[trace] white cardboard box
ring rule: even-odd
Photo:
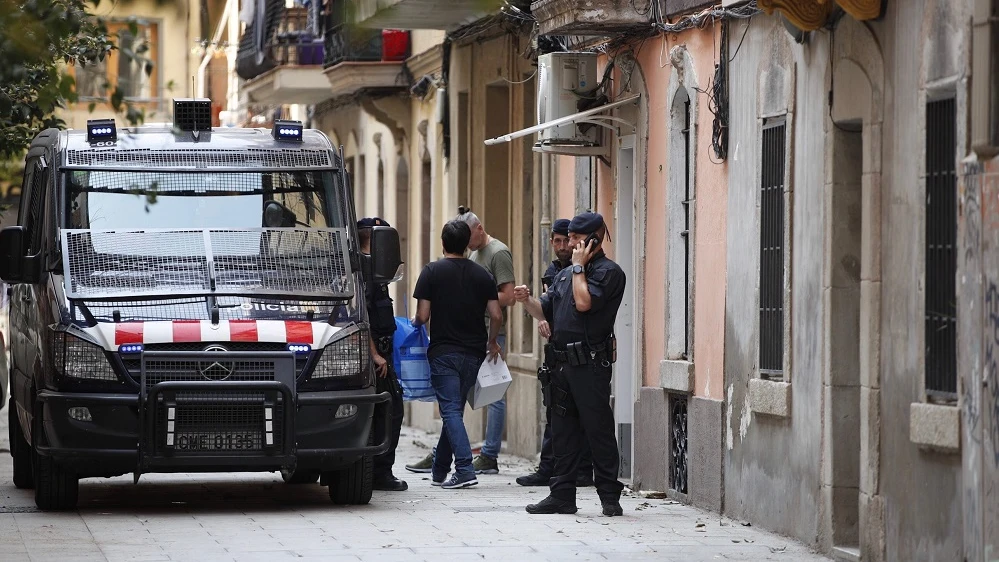
[[[506,362],[499,358],[494,362],[487,358],[482,364],[478,373],[476,383],[469,393],[469,401],[472,409],[477,409],[502,399],[513,380]]]

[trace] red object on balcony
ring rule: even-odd
[[[407,58],[409,46],[409,32],[404,30],[382,30],[382,61],[403,61]]]

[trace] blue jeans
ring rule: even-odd
[[[485,436],[485,440],[481,448],[481,454],[494,459],[498,458],[500,452],[505,423],[506,400],[505,395],[501,399],[488,405],[487,408],[487,422]],[[506,349],[505,342],[506,344],[505,335],[500,335],[497,339],[498,344],[505,354]]]
[[[470,442],[463,421],[463,414],[469,391],[474,387],[482,359],[469,354],[455,352],[442,354],[430,360],[431,382],[436,394],[442,420],[442,431],[434,455],[432,476],[435,481],[443,481],[449,471],[453,457],[456,475],[474,475]]]

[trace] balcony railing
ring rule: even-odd
[[[324,63],[324,44],[321,35],[321,24],[310,22],[309,10],[301,7],[285,8],[282,3],[269,0],[262,18],[247,27],[241,39],[237,59],[237,72],[242,78],[250,80],[276,67],[289,65],[304,66],[318,66]]]
[[[403,62],[410,54],[409,31],[369,29],[359,27],[350,23],[352,19],[348,3],[341,0],[332,0],[326,15],[326,28],[324,45],[325,51],[324,67],[328,68],[344,62]]]

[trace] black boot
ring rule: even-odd
[[[408,489],[408,484],[404,481],[397,478],[391,475],[385,477],[375,478],[373,479],[372,488],[373,490],[386,491],[404,491]]]
[[[615,516],[623,516],[623,509],[618,500],[602,500],[602,511],[603,515],[610,517]]]
[[[548,496],[540,502],[536,504],[531,504],[526,507],[526,511],[531,514],[574,514],[579,510],[573,501],[567,501]]]
[[[544,475],[539,472],[534,472],[534,473],[516,478],[516,484],[523,486],[548,486],[551,478],[550,476]]]

